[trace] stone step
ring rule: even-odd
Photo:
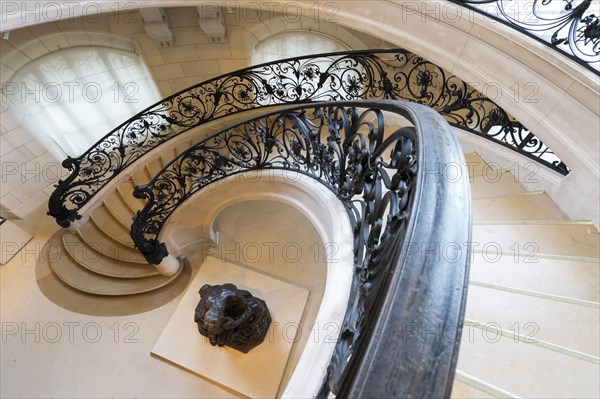
[[[177,155],[181,154],[181,153],[191,147],[193,143],[197,142],[196,141],[192,139],[187,139],[189,140],[184,140],[180,142],[175,146],[175,150]]]
[[[478,177],[476,176],[481,176],[488,173],[493,170],[489,166],[481,157],[477,152],[473,152],[464,155],[468,173],[471,178]]]
[[[81,266],[99,274],[111,277],[122,278],[137,278],[155,276],[160,274],[153,265],[149,264],[126,262],[105,256],[84,242],[79,235],[66,231],[62,236],[62,240],[64,248],[71,258]]]
[[[115,192],[104,200],[103,203],[106,208],[114,218],[118,220],[121,225],[129,231],[131,227],[132,222],[134,214],[130,207],[126,204],[122,198],[119,193]]]
[[[118,186],[117,190],[125,202],[134,213],[135,214],[138,210],[142,209],[145,204],[145,201],[134,197],[133,194],[133,187],[134,187],[133,183],[128,181]]]
[[[78,233],[84,242],[89,246],[101,253],[105,256],[127,262],[147,264],[146,260],[138,250],[124,245],[107,236],[92,222],[87,222],[78,229]]]
[[[567,218],[546,193],[542,191],[537,192],[531,192],[510,196],[504,196],[473,200],[473,221],[499,221],[540,220],[566,220]]]
[[[504,196],[524,193],[526,191],[510,171],[494,171],[493,172],[487,173],[481,176],[477,176],[471,179],[471,189],[473,199],[487,198],[504,195]]]
[[[175,148],[171,148],[161,153],[161,159],[163,166],[165,166],[173,159],[178,155]]]
[[[490,254],[500,251],[505,254],[519,253],[524,255],[539,256],[545,255],[558,256],[568,256],[595,259],[600,258],[600,236],[594,226],[588,222],[578,222],[566,221],[562,223],[558,221],[550,221],[546,223],[542,221],[534,221],[515,224],[473,224],[473,242],[478,243],[477,251],[486,251]]]
[[[600,332],[598,321],[600,317],[600,308],[597,303],[583,304],[564,302],[555,297],[539,297],[512,292],[499,287],[485,287],[469,284],[465,318],[479,322],[485,325],[492,324],[499,328],[524,336],[532,340],[539,340],[572,351],[580,352],[596,357],[600,356],[600,343],[598,339]]]
[[[149,173],[147,168],[142,164],[140,164],[135,166],[136,169],[134,173],[131,174],[130,179],[134,185],[143,185],[150,181],[151,177],[152,177]]]
[[[148,161],[145,166],[151,178],[152,178],[158,174],[159,172],[163,167],[162,160],[160,156],[156,156]]]
[[[108,210],[106,207],[102,206],[95,210],[90,216],[91,221],[104,233],[116,241],[131,248],[135,247],[131,239],[129,230],[122,225]]]
[[[600,389],[599,378],[600,367],[597,363],[548,349],[542,346],[507,337],[490,328],[486,330],[466,325],[463,330],[457,367],[457,372],[463,373],[522,398],[594,398]],[[572,331],[570,326],[563,326],[564,331]]]
[[[452,399],[482,399],[505,398],[516,398],[516,396],[499,388],[480,380],[479,380],[472,376],[462,373],[458,369],[455,373],[455,378],[452,389],[451,396]]]
[[[50,260],[50,264],[55,274],[64,282],[68,285],[80,291],[95,295],[114,296],[133,295],[152,291],[168,284],[178,277],[182,269],[181,267],[173,276],[165,277],[160,275],[140,278],[118,278],[105,276],[91,271],[86,268],[82,267],[68,255],[65,249],[62,255],[58,261]],[[58,244],[55,239],[54,245],[61,245],[60,239]]]
[[[598,263],[564,259],[550,259],[534,257],[518,256],[512,253],[498,257],[475,251],[472,255],[472,261],[470,271],[470,279],[484,283],[505,286],[528,291],[541,292],[557,296],[573,298],[584,301],[600,302],[600,270]]]

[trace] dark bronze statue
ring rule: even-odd
[[[228,283],[214,286],[206,284],[198,291],[201,298],[195,310],[195,321],[198,325],[198,329],[201,335],[207,337],[213,346],[227,346],[242,352],[246,353],[263,342],[271,322],[271,318],[268,308],[263,300],[252,296],[250,292],[238,289],[236,285]]]

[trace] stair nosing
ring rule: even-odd
[[[50,266],[54,274],[65,284],[78,291],[93,295],[111,297],[136,295],[150,292],[163,287],[175,280],[183,271],[183,264],[180,262],[179,270],[174,274],[170,276],[165,276],[165,281],[160,285],[147,289],[132,293],[123,293],[119,294],[96,292],[75,285],[67,279],[53,267],[53,263],[50,261]],[[100,278],[104,278],[117,281],[124,280],[132,281],[132,279],[124,279],[101,275],[81,266],[67,253],[75,267],[78,267],[83,270],[96,275]],[[133,280],[140,280],[158,277],[156,276],[151,276],[147,277],[141,277]],[[52,245],[54,245],[59,237],[57,236],[52,239]]]
[[[510,252],[505,252],[501,251],[496,254],[500,257],[504,256],[508,257],[512,257],[516,256],[520,258],[523,257],[532,258],[562,260],[578,262],[587,263],[600,263],[600,258],[592,257],[588,257],[568,255],[560,255],[539,253],[531,254],[532,253]],[[480,249],[472,248],[470,252],[481,254],[485,252]]]
[[[495,330],[503,337],[512,339],[516,339],[520,342],[541,348],[550,351],[575,358],[584,361],[595,364],[600,364],[600,358],[596,356],[560,345],[551,343],[551,342],[539,339],[532,340],[532,339],[526,336],[519,334],[488,324],[465,318],[463,324],[463,326],[467,324],[479,329],[488,328]]]
[[[128,226],[124,224],[122,220],[118,217],[115,214],[111,208],[111,207],[106,199],[102,201],[104,206],[114,219],[116,219],[118,223],[122,226],[127,230],[129,230],[131,226],[131,225]],[[131,215],[132,221],[135,215],[131,213]],[[126,208],[131,211],[129,207],[125,204]]]
[[[97,274],[105,276],[114,278],[129,279],[133,279],[156,276],[160,274],[152,264],[146,263],[129,262],[127,261],[109,257],[103,254],[92,247],[88,245],[88,243],[83,240],[79,234],[72,233],[66,232],[70,234],[77,235],[81,239],[82,243],[95,253],[96,253],[98,257],[101,257],[107,260],[111,260],[112,259],[122,263],[131,264],[133,268],[148,266],[149,270],[150,268],[154,269],[152,274],[150,274],[143,276],[132,276],[114,275],[107,272],[102,272],[98,270],[92,269],[85,265],[78,259],[71,254],[64,241],[66,234],[63,233],[61,236],[61,241],[67,255],[82,267],[88,270]],[[123,267],[128,267],[127,265],[123,265]]]
[[[523,220],[492,221],[488,220],[474,221],[471,223],[474,225],[587,225],[594,226],[593,222],[586,220],[557,219],[525,219]]]
[[[481,392],[485,393],[493,397],[497,398],[520,399],[522,398],[512,393],[502,389],[496,386],[462,371],[456,369],[455,374],[455,378],[466,385],[476,389]]]
[[[476,280],[469,280],[469,284],[484,288],[497,290],[506,292],[549,300],[581,306],[600,309],[600,303],[598,302],[591,301],[543,292],[525,289],[514,287],[506,286],[499,284],[488,283]]]
[[[104,229],[96,219],[93,214],[89,216],[91,220],[96,226],[100,230],[107,236],[114,240],[115,241],[132,249],[135,249],[133,242],[124,242],[117,237],[110,234],[106,231]],[[122,224],[118,222],[118,220],[113,220],[120,225]],[[114,219],[114,217],[111,213],[112,218]]]
[[[139,209],[134,209],[130,203],[125,199],[125,195],[122,190],[121,186],[118,186],[117,188],[117,192],[118,192],[122,199],[129,208],[133,213],[135,215]],[[132,182],[131,182],[134,187],[137,185]]]
[[[480,197],[472,198],[473,201],[480,201],[494,199],[501,199],[515,197],[536,196],[546,194],[548,193],[544,190],[537,190],[533,191],[527,191],[520,193],[509,194],[503,195],[498,195],[486,197]]]
[[[97,229],[98,233],[100,234],[109,240],[111,240],[117,244],[123,246],[125,246],[123,244],[115,240],[111,237],[106,234],[105,232],[98,228]],[[77,229],[77,233],[81,238],[89,247],[93,248],[93,247],[89,241],[85,238],[85,234],[81,233],[80,229]],[[146,264],[147,262],[144,258],[144,260],[140,259],[139,261],[131,260],[124,260],[116,258],[115,259],[121,260],[125,262],[133,263]],[[128,246],[126,246],[128,250],[136,251],[136,249]],[[96,226],[94,222],[93,226]],[[104,254],[103,254],[105,256],[109,256]],[[100,253],[102,252],[96,251]]]

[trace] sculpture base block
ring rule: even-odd
[[[295,341],[298,328],[309,294],[308,290],[293,285],[258,272],[228,263],[213,257],[207,257],[205,262],[190,285],[154,347],[152,353],[187,370],[249,397],[272,398],[276,396],[290,352]],[[207,338],[200,335],[194,319],[194,311],[198,301],[198,290],[205,284],[215,284],[232,283],[241,289],[248,290],[255,296],[265,300],[272,318],[271,326],[263,343],[246,354],[227,347],[212,347]]]

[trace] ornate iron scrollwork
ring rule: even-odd
[[[170,139],[204,123],[232,114],[270,105],[304,103],[314,101],[339,101],[363,99],[390,99],[411,101],[429,106],[440,112],[449,123],[507,146],[563,174],[568,174],[568,169],[555,155],[508,113],[463,81],[420,57],[405,50],[376,50],[318,55],[284,60],[248,68],[204,82],[169,97],[134,116],[99,141],[84,154],[77,158],[69,158],[63,164],[72,173],[64,180],[60,180],[49,202],[49,215],[54,216],[61,226],[66,226],[79,217],[78,212],[99,190],[140,157]],[[522,132],[527,132],[528,141],[526,146],[518,146],[512,138],[523,136]],[[156,252],[159,248],[148,248],[147,252]],[[538,149],[537,143],[543,147],[543,151]]]
[[[137,247],[143,248],[147,242],[158,243],[161,229],[174,210],[192,195],[213,182],[244,171],[258,169],[283,169],[298,172],[316,179],[334,192],[347,208],[354,231],[354,250],[355,276],[348,310],[328,373],[328,387],[336,393],[346,376],[351,355],[360,343],[361,333],[369,320],[379,289],[389,274],[392,252],[397,249],[410,215],[414,179],[417,172],[417,133],[413,127],[386,128],[384,109],[407,116],[406,111],[395,102],[351,102],[338,104],[307,105],[266,115],[229,128],[217,133],[188,149],[172,161],[149,183],[135,188],[134,195],[147,201],[146,206],[136,214],[130,235]],[[365,109],[356,108],[368,104],[371,108]],[[158,260],[146,257],[150,262]]]
[[[527,2],[521,2],[509,0],[451,0],[452,2],[463,5],[471,5],[474,10],[490,16],[543,42],[582,64],[598,74],[600,67],[600,14],[600,10],[597,3],[592,7],[593,0],[534,0]]]

